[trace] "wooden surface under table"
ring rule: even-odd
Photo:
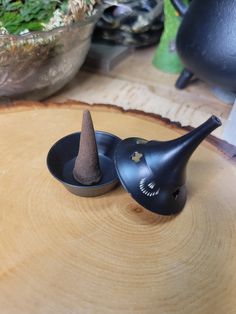
[[[107,314],[111,313],[144,314],[226,314],[236,313],[236,237],[235,233],[236,221],[236,196],[235,192],[236,180],[236,169],[234,164],[214,146],[206,141],[195,152],[188,166],[187,176],[188,200],[184,210],[177,216],[165,217],[149,212],[136,203],[121,186],[107,194],[96,198],[81,198],[71,194],[57,181],[51,176],[46,166],[46,157],[49,149],[57,140],[66,135],[80,130],[81,126],[82,111],[86,106],[70,104],[23,104],[0,109],[0,131],[2,135],[0,145],[0,314]],[[180,136],[184,131],[154,118],[97,106],[90,108],[96,129],[113,133],[122,138],[134,136],[149,139],[169,140]]]

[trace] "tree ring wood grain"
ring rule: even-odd
[[[236,243],[235,228],[236,218],[235,203],[236,170],[234,165],[209,144],[201,146],[195,153],[188,167],[188,185],[189,195],[187,205],[177,217],[162,217],[147,211],[134,202],[132,198],[120,187],[108,194],[94,199],[79,198],[67,192],[48,172],[45,161],[48,150],[55,141],[66,135],[80,130],[82,111],[78,106],[66,106],[60,105],[2,110],[0,116],[0,261],[0,304],[1,314],[26,314],[55,313],[59,314],[90,313],[168,314],[179,313],[183,314],[236,313],[236,294]],[[123,138],[133,136],[144,138],[165,140],[179,136],[176,130],[159,123],[138,116],[107,110],[91,110],[96,129],[113,133]]]

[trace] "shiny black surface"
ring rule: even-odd
[[[209,83],[226,89],[232,91],[236,91],[236,38],[235,34],[236,24],[236,5],[235,0],[192,0],[187,11],[181,0],[171,0],[174,5],[184,16],[177,35],[176,44],[179,55],[185,67],[197,77]]]
[[[48,154],[47,159],[47,166],[52,175],[64,185],[70,192],[79,196],[89,197],[98,196],[106,193],[115,187],[119,182],[114,164],[114,152],[116,147],[120,140],[117,136],[104,132],[96,131],[95,133],[98,150],[100,167],[102,172],[102,178],[100,182],[96,184],[88,186],[85,186],[76,181],[73,176],[73,171],[74,165],[78,152],[80,137],[80,132],[78,133],[71,134],[61,139],[53,145]]]
[[[155,141],[148,141],[138,138],[130,138],[123,141],[118,144],[115,155],[115,163],[118,175],[122,184],[135,200],[144,207],[158,214],[167,215],[176,214],[181,211],[185,204],[187,196],[185,183],[186,177],[186,166],[192,154],[205,137],[222,124],[217,117],[213,116],[200,126],[189,133],[177,139],[165,142]]]

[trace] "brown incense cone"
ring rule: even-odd
[[[100,169],[98,153],[93,124],[91,116],[89,110],[84,110],[83,117],[82,126],[80,139],[79,152],[75,162],[73,173],[75,180],[84,185],[91,185],[100,181],[102,175]]]

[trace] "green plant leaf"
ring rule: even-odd
[[[18,34],[22,31],[26,29],[30,30],[42,30],[42,23],[47,23],[53,15],[53,13],[60,4],[61,6],[61,1],[57,0],[27,0],[23,1],[17,0],[18,1],[6,0],[0,0],[0,24],[7,29],[9,33]]]
[[[68,11],[68,0],[0,0],[0,26],[6,28],[9,33],[14,34],[18,34],[27,28],[29,31],[34,30],[42,30],[42,25],[48,23],[50,19],[53,15],[56,9],[60,9],[61,13],[65,15]],[[94,2],[91,0],[83,0],[88,5]]]

